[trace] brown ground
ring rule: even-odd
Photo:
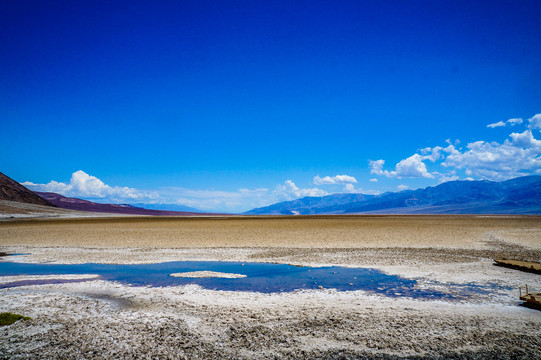
[[[468,284],[493,289],[486,293],[476,293],[457,301],[415,300],[406,297],[390,298],[361,291],[341,292],[326,289],[285,294],[265,294],[211,291],[195,286],[160,288],[136,288],[98,280],[67,284],[28,286],[0,290],[0,310],[30,316],[34,319],[0,328],[0,358],[218,358],[245,359],[292,358],[350,359],[359,358],[509,358],[526,359],[541,358],[541,312],[519,306],[517,287],[526,283],[535,289],[541,289],[541,276],[495,266],[491,260],[497,256],[539,261],[541,257],[541,217],[432,216],[343,216],[337,217],[229,218],[203,219],[124,218],[65,220],[21,220],[0,222],[0,252],[33,254],[8,258],[15,261],[67,263],[93,262],[114,263],[135,263],[183,260],[214,260],[259,261],[309,265],[334,265],[370,267],[418,280],[420,286],[438,286],[449,291]]]
[[[137,247],[172,248],[226,247],[318,248],[381,248],[394,247],[476,249],[486,249],[487,235],[503,238],[508,242],[526,246],[538,246],[541,238],[541,216],[423,216],[321,216],[299,217],[234,217],[212,218],[129,218],[20,220],[0,223],[0,243],[7,245],[99,247],[112,248]]]

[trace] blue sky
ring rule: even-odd
[[[213,211],[242,211],[301,196],[345,192],[374,193],[429,186],[451,179],[483,179],[498,180],[541,172],[540,145],[541,80],[541,1],[134,1],[125,2],[21,1],[0,2],[0,171],[36,190],[49,190],[96,201],[179,203]]]

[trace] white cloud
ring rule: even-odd
[[[279,185],[275,191],[280,194],[283,194],[289,197],[299,198],[309,196],[318,197],[328,195],[326,191],[316,188],[303,189],[299,189],[292,180],[286,180],[283,185]]]
[[[486,126],[489,128],[503,127],[506,126],[506,123],[502,121],[498,121],[500,122],[490,124]]]
[[[497,142],[479,141],[468,143],[465,149],[458,147],[459,141],[452,142],[448,139],[446,147],[437,146],[420,149],[418,153],[400,161],[393,171],[384,169],[385,160],[370,161],[371,174],[388,177],[407,178],[430,178],[439,177],[439,182],[458,180],[459,176],[455,170],[462,170],[467,177],[500,181],[515,177],[541,173],[541,140],[536,139],[531,129],[541,129],[541,114],[537,114],[528,119],[530,129],[509,134],[509,138],[502,143]],[[424,161],[428,160],[451,170],[444,174],[436,172],[429,172]],[[504,122],[492,123],[488,127],[509,126],[515,126],[525,122],[520,118],[513,118]]]
[[[243,212],[254,208],[266,206],[279,202],[293,200],[301,197],[310,196],[324,196],[329,194],[325,191],[317,188],[299,188],[292,180],[288,180],[272,189],[262,188],[251,189],[243,188],[237,190],[229,191],[210,189],[193,189],[178,187],[162,187],[156,190],[160,196],[160,203],[172,203],[186,205],[207,211],[214,212]]]
[[[381,175],[385,175],[385,172],[383,171],[383,167],[385,163],[385,160],[381,159],[373,161],[371,160],[369,161],[369,165],[371,168],[370,174]]]
[[[346,184],[344,187],[344,192],[351,193],[356,192],[355,186],[352,184]]]
[[[273,189],[262,188],[254,189],[241,189],[234,191],[206,190],[199,190],[175,187],[162,188],[158,189],[161,197],[165,199],[174,199],[176,203],[191,206],[208,211],[221,212],[219,211],[234,212],[240,212],[249,210],[254,208],[266,206],[279,202],[292,200],[308,196],[318,197],[328,195],[326,191],[316,188],[300,188],[291,180],[287,180],[283,183],[278,185]]]
[[[523,119],[521,118],[514,118],[507,120],[507,122],[505,123],[512,125],[510,126],[514,126],[520,124],[524,123],[523,122]]]
[[[458,169],[465,169],[466,174],[490,180],[503,180],[518,176],[522,176],[541,170],[541,141],[535,139],[529,129],[521,133],[510,133],[511,141],[506,140],[501,144],[497,142],[476,141],[467,145],[467,150],[461,152],[456,149],[442,162],[442,166]]]
[[[397,186],[397,190],[402,191],[409,189],[409,186],[402,184]]]
[[[396,166],[395,176],[400,177],[416,177],[433,178],[434,176],[427,171],[426,165],[422,162],[423,158],[418,154],[414,154],[408,158],[401,160]]]
[[[283,183],[278,185],[273,189],[262,188],[254,189],[240,189],[236,191],[204,190],[199,190],[175,187],[161,188],[157,190],[164,199],[174,199],[176,203],[191,206],[208,211],[221,212],[243,212],[254,208],[266,206],[279,202],[292,200],[308,196],[318,197],[328,195],[326,191],[316,188],[300,188],[291,180],[287,180]]]
[[[512,139],[512,143],[517,146],[519,146],[525,148],[536,147],[540,147],[541,145],[541,141],[534,138],[532,132],[529,130],[527,130],[522,133],[511,133],[510,136]]]
[[[348,184],[357,183],[357,181],[354,177],[347,175],[337,175],[333,177],[327,176],[326,176],[322,178],[318,175],[316,175],[313,179],[313,183],[316,185],[342,184]]]
[[[487,125],[488,128],[504,127],[508,125],[514,126],[523,123],[523,119],[521,118],[513,118],[503,122],[505,121],[499,121],[495,123]]]
[[[367,195],[379,195],[381,192],[374,190],[364,190],[360,188],[356,188],[353,184],[345,184],[344,189],[343,187],[343,192],[346,193],[366,194]]]
[[[373,182],[378,182],[378,179],[376,178],[372,178],[368,181]]]
[[[253,208],[265,206],[282,201],[291,200],[307,196],[326,196],[327,192],[318,188],[299,188],[292,180],[288,180],[272,189],[262,188],[250,189],[242,188],[235,191],[228,191],[209,189],[191,189],[179,187],[162,187],[152,191],[146,191],[127,187],[109,186],[96,177],[79,170],[73,173],[69,183],[51,181],[46,184],[36,184],[28,181],[23,184],[32,190],[57,193],[70,197],[74,197],[111,203],[124,203],[175,204],[191,206],[207,211],[218,212],[242,212]],[[337,181],[347,181],[347,176],[338,176]]]
[[[251,189],[239,189],[236,191],[228,191],[209,189],[191,189],[179,187],[162,187],[157,190],[162,198],[162,203],[172,203],[186,205],[207,211],[218,212],[238,212],[248,210],[252,208],[268,205],[277,199],[271,190],[265,188]]]
[[[370,174],[383,175],[389,177],[396,177],[401,178],[405,177],[412,178],[434,178],[434,176],[427,171],[426,164],[421,161],[425,158],[432,157],[432,154],[424,157],[418,154],[415,154],[403,160],[396,164],[394,171],[383,170],[383,168],[385,161],[382,159],[374,161],[370,161],[371,170]]]
[[[533,129],[541,129],[541,114],[537,114],[530,118],[528,120],[529,123],[528,128]]]
[[[109,186],[96,177],[88,174],[81,170],[73,173],[69,183],[58,182],[53,180],[46,184],[35,184],[31,182],[23,182],[22,184],[32,190],[44,192],[53,192],[70,197],[79,197],[93,199],[107,199],[114,202],[157,199],[160,196],[155,192],[147,192],[127,187]]]
[[[422,155],[421,160],[430,160],[431,162],[435,162],[441,158],[442,156],[442,151],[444,151],[444,147],[437,146],[433,148],[429,147],[420,150],[420,151]]]
[[[439,184],[451,181],[454,181],[459,180],[459,176],[457,175],[456,175],[455,171],[451,171],[450,173],[446,174],[442,174],[438,181]]]

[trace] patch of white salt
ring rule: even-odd
[[[88,280],[95,279],[99,277],[99,275],[93,274],[61,274],[57,275],[28,275],[6,276],[0,276],[0,285],[8,284],[13,282],[26,281],[56,280]]]
[[[190,278],[244,278],[248,276],[244,275],[245,274],[226,273],[210,271],[195,271],[191,272],[176,273],[170,274],[171,277]]]

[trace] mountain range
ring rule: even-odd
[[[172,211],[148,209],[126,204],[107,204],[97,203],[81,199],[68,197],[56,193],[46,192],[34,192],[38,195],[49,202],[60,208],[73,210],[94,212],[122,214],[139,215],[164,216],[182,216],[201,215],[204,213],[193,211]]]
[[[432,187],[373,195],[347,193],[330,195],[321,197],[306,197],[291,201],[282,202],[268,206],[254,209],[244,213],[246,215],[298,215],[321,214],[541,214],[541,176],[526,176],[500,182],[486,181],[451,181]],[[0,172],[0,200],[4,200],[73,210],[122,214],[184,216],[205,214],[198,210],[183,205],[160,204],[103,204],[75,198],[66,197],[55,193],[33,192]],[[220,215],[208,213],[204,215]]]
[[[489,214],[541,214],[541,176],[524,176],[501,182],[485,181],[451,181],[432,187],[414,190],[407,190],[399,192],[389,192],[379,195],[349,194],[336,194],[320,197],[307,197],[300,199],[278,203],[265,207],[253,209],[243,214],[250,215],[341,214]]]

